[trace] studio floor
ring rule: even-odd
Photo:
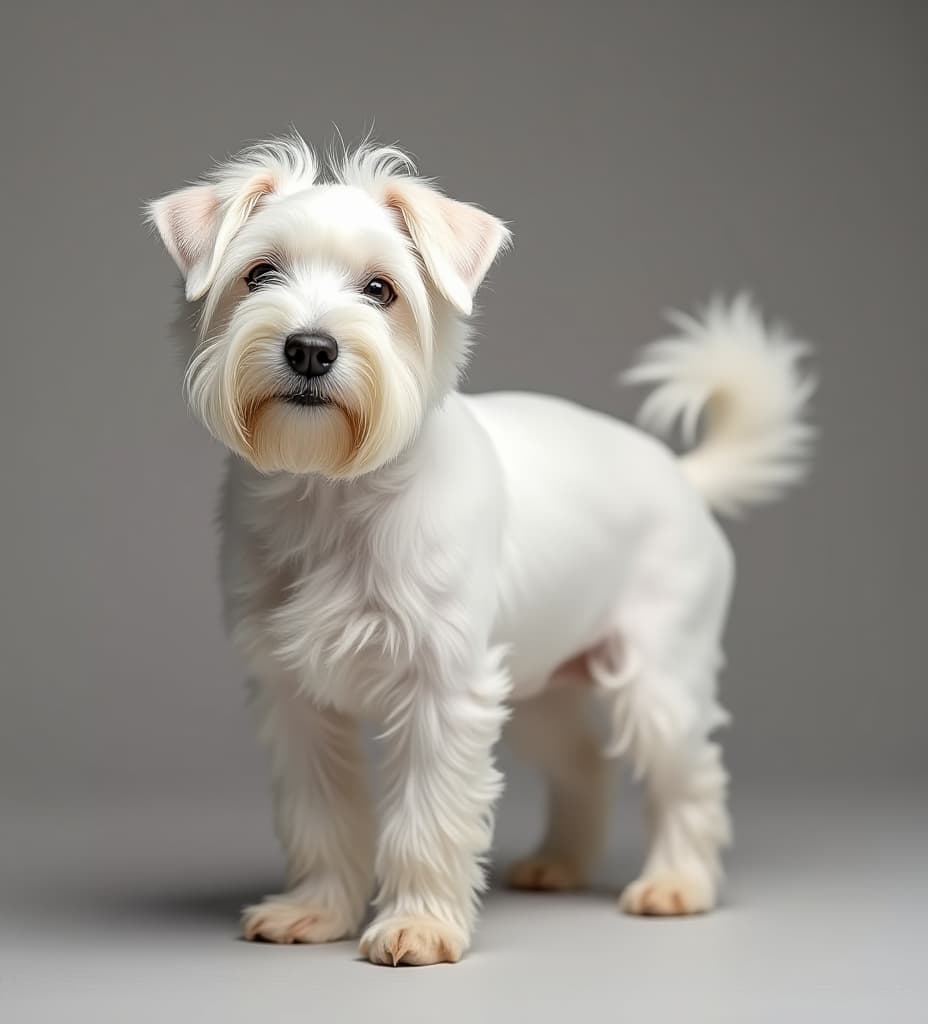
[[[119,802],[55,807],[16,803],[3,806],[0,1018],[12,1024],[32,1022],[327,1021],[400,1020],[404,1022],[601,1021],[911,1021],[928,1019],[928,805],[923,794],[887,790],[881,793],[736,796],[737,837],[724,904],[714,915],[684,920],[633,919],[616,913],[614,890],[632,875],[642,839],[634,828],[618,834],[595,890],[572,896],[522,895],[495,888],[488,894],[475,948],[461,965],[394,969],[374,967],[359,959],[353,941],[318,947],[249,944],[236,938],[237,910],[278,884],[279,858],[267,832],[266,808],[253,800]],[[517,806],[499,826],[495,859],[501,865],[521,851],[525,824]]]

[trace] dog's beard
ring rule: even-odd
[[[283,358],[283,340],[299,323],[298,310],[287,310],[279,299],[275,302],[246,304],[233,314],[223,333],[202,343],[191,359],[185,379],[190,406],[212,434],[262,472],[318,473],[333,478],[350,478],[374,470],[399,454],[415,435],[425,407],[425,369],[414,339],[393,340],[380,318],[365,309],[350,309],[327,318],[326,326],[339,342],[339,359],[329,374],[305,381],[289,371]]]

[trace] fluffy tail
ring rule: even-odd
[[[668,318],[679,334],[653,342],[644,348],[636,365],[624,377],[630,383],[657,384],[640,411],[639,422],[647,429],[666,437],[678,422],[684,443],[692,447],[703,425],[698,445],[680,459],[687,475],[715,511],[736,517],[747,505],[775,500],[806,475],[816,430],[806,420],[808,402],[817,382],[799,366],[810,346],[791,337],[783,327],[775,324],[766,327],[759,311],[747,295],[741,294],[728,304],[716,298],[700,318],[674,313]]]

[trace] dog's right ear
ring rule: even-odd
[[[213,282],[222,254],[235,233],[247,219],[261,200],[275,190],[274,178],[266,172],[258,174],[236,194],[223,199],[216,184],[205,184],[188,187],[151,202],[147,207],[148,218],[157,230],[166,248],[184,277],[186,297],[190,302],[202,298]]]
[[[207,268],[213,252],[219,211],[219,201],[213,185],[201,185],[183,189],[151,202],[147,207],[148,220],[157,230],[166,248],[185,279],[187,300],[193,300],[202,296],[208,288]]]
[[[316,176],[316,162],[311,150],[297,133],[293,133],[252,147],[218,167],[205,182],[179,190],[147,204],[147,219],[157,230],[165,246],[184,277],[186,296],[190,302],[202,298],[212,285],[223,254],[232,238],[259,205],[268,198],[305,188],[313,184]]]

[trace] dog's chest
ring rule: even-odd
[[[391,692],[407,678],[412,665],[427,662],[433,642],[430,622],[442,599],[441,571],[435,557],[423,550],[428,542],[415,531],[401,527],[388,500],[379,495],[376,514],[361,501],[340,499],[339,488],[321,485],[302,495],[286,494],[265,496],[252,517],[252,529],[258,529],[267,573],[284,572],[286,581],[264,613],[264,629],[275,657],[297,672],[302,688],[321,701],[350,712],[377,712],[389,699]]]

